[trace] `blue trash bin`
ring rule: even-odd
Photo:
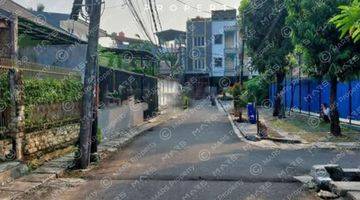
[[[253,104],[254,103],[248,103],[247,106],[247,113],[249,121],[252,124],[256,124],[256,110]]]

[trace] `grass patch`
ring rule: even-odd
[[[265,111],[266,115],[267,124],[271,126],[271,129],[279,129],[286,132],[290,135],[294,135],[299,136],[303,139],[309,142],[360,142],[360,131],[352,129],[345,125],[341,125],[341,128],[343,136],[335,137],[330,134],[330,124],[322,121],[316,118],[298,114],[293,114],[284,119],[280,119],[273,117],[269,111]]]

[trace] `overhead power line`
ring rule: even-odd
[[[161,21],[158,10],[156,0],[154,0],[155,9],[157,17],[158,22],[160,27],[160,30],[163,30]]]
[[[140,2],[137,0],[134,2],[139,13],[141,19],[142,18],[147,28],[150,27],[149,33],[152,33],[152,38],[153,36],[154,41],[156,41],[156,38],[154,34],[155,33],[154,28],[152,25],[153,22],[152,21],[151,15],[149,10],[145,8],[145,5],[147,5],[147,0],[141,0],[141,2]],[[142,8],[140,5],[140,4],[143,6]],[[142,4],[141,3],[142,1]]]
[[[145,13],[145,18],[146,16],[147,21],[150,25],[151,31],[153,33],[155,33],[154,28],[152,25],[151,13],[150,13],[148,9],[144,9]],[[143,5],[146,5],[146,0],[142,0]],[[156,40],[155,36],[154,37]]]
[[[155,31],[158,32],[157,22],[156,21],[153,7],[152,2],[152,0],[148,0],[149,4],[152,17],[154,26],[155,27]]]
[[[135,19],[138,24],[139,24],[145,35],[151,42],[153,42],[148,31],[147,30],[142,20],[139,16],[139,15],[134,6],[132,2],[132,0],[127,0],[127,4],[131,12],[131,13]]]

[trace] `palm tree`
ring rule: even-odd
[[[347,34],[349,33],[353,40],[356,42],[360,40],[360,0],[353,0],[351,4],[349,5],[340,6],[339,8],[341,11],[338,15],[334,16],[330,21],[331,23],[335,24],[337,28],[341,31],[341,37],[343,37]]]

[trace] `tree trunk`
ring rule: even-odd
[[[340,136],[341,134],[340,124],[339,117],[339,113],[338,111],[336,99],[337,99],[337,82],[338,84],[337,78],[331,78],[330,98],[330,132],[335,136]]]
[[[276,73],[276,82],[277,80],[276,94],[274,102],[273,112],[273,116],[278,116],[279,118],[283,118],[284,116],[282,111],[283,101],[282,103],[283,91],[283,81],[285,77],[285,74],[281,71]]]
[[[92,2],[90,10],[90,15],[89,34],[87,50],[86,61],[87,61],[86,66],[85,72],[82,108],[82,116],[80,132],[79,140],[80,146],[80,158],[76,159],[76,164],[78,168],[83,169],[87,168],[90,162],[90,156],[91,138],[93,119],[94,88],[94,84],[96,80],[95,75],[95,68],[97,65],[97,53],[99,34],[99,27],[101,11],[101,2],[97,0],[93,1]],[[87,3],[91,3],[90,2],[86,1]]]

